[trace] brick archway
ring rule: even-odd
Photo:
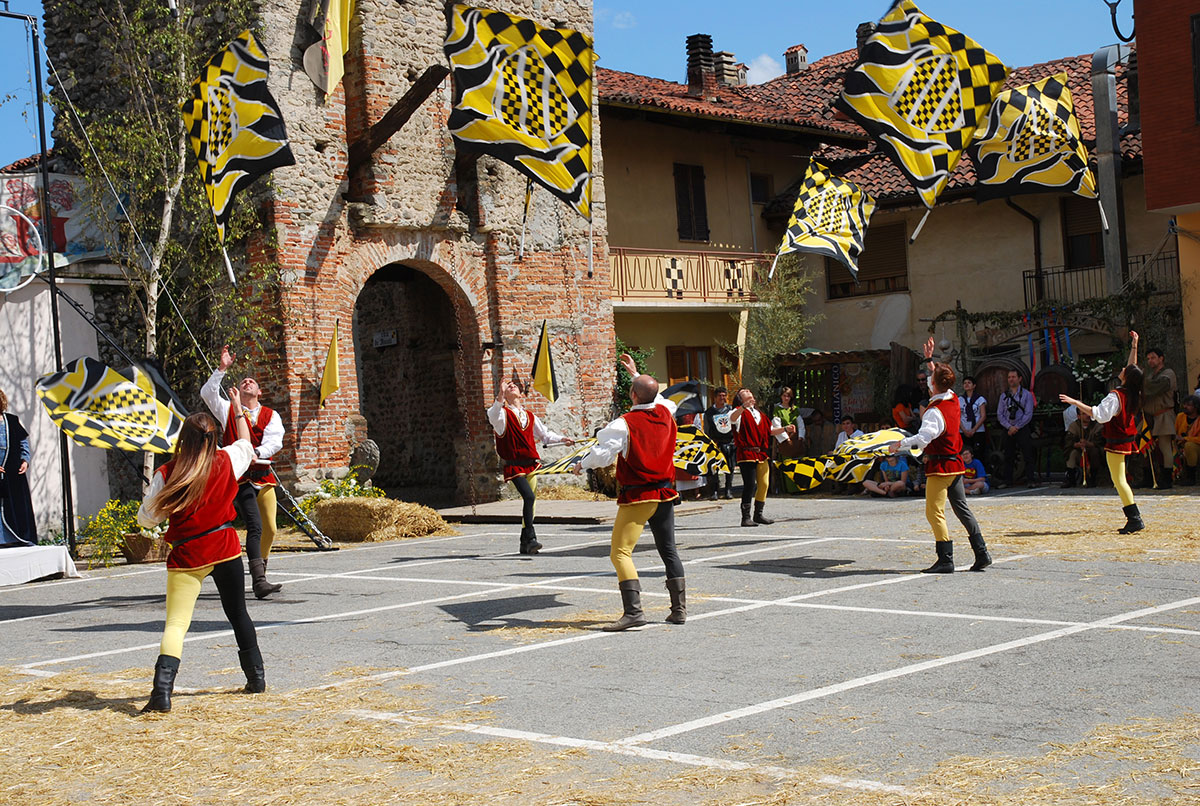
[[[380,465],[374,481],[394,497],[441,506],[458,499],[464,470],[460,456],[465,423],[463,410],[478,407],[471,394],[469,354],[476,353],[478,341],[471,309],[451,279],[438,267],[421,261],[402,261],[380,267],[364,283],[354,303],[353,333],[360,410],[367,423],[367,435],[380,446]]]

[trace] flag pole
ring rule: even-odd
[[[589,226],[588,230],[587,253],[587,264],[588,268],[587,273],[589,279],[593,278],[593,220],[589,217],[588,222]]]
[[[1097,203],[1103,229],[1105,232],[1109,232],[1109,226],[1102,202],[1098,197],[1097,199]]]
[[[917,226],[909,240],[910,245],[915,242],[932,211],[932,209],[927,209],[926,212]]]
[[[531,200],[532,180],[527,178],[524,209],[523,214],[518,255],[518,261],[522,261],[525,247],[526,229],[528,214]]]
[[[778,259],[778,254],[777,252],[773,259],[768,275],[768,279],[772,279],[775,271]]]
[[[232,285],[236,287],[237,284],[231,262],[223,244],[222,245],[221,250],[227,272]]]

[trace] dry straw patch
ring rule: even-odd
[[[434,535],[449,535],[458,534],[433,509],[419,504],[382,498],[347,497],[326,499],[317,505],[313,513],[313,520],[324,533],[336,542],[378,542]]]
[[[1102,806],[1181,806],[1198,802],[1200,722],[1193,713],[1174,720],[1140,720],[1127,725],[1099,727],[1080,743],[1049,746],[1044,757],[949,758],[925,775],[905,782],[909,795],[852,790],[831,782],[860,774],[835,761],[805,765],[783,779],[763,771],[730,772],[688,768],[601,753],[465,736],[446,723],[464,719],[477,723],[490,717],[479,710],[448,711],[431,723],[398,724],[363,718],[357,711],[431,715],[430,692],[421,686],[394,688],[346,685],[331,689],[275,692],[250,697],[224,688],[176,695],[172,714],[139,716],[149,683],[149,670],[137,669],[101,676],[72,673],[33,679],[0,669],[0,755],[6,772],[0,783],[0,804],[55,806],[84,802],[106,806],[184,803],[249,806],[333,806],[396,803],[429,806],[480,804],[611,806],[618,804],[681,804],[785,806],[789,804],[949,806],[959,804]]]
[[[557,484],[543,486],[539,485],[537,492],[538,500],[573,501],[613,501],[612,497],[599,493],[593,492],[575,485],[565,484]]]

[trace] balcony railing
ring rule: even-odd
[[[1052,300],[1063,303],[1070,303],[1107,296],[1102,266],[1069,269],[1061,266],[1044,269],[1039,273],[1035,270],[1023,271],[1025,306],[1030,310],[1040,302]],[[1139,283],[1146,283],[1156,291],[1179,296],[1180,286],[1178,255],[1173,252],[1160,254],[1147,264],[1150,254],[1129,256],[1123,278],[1126,282],[1132,277]]]
[[[760,276],[765,277],[772,259],[770,254],[749,253],[672,251],[610,247],[612,300],[676,301],[714,303],[747,303],[757,301],[753,289]]]

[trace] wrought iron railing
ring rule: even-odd
[[[1105,287],[1103,266],[1072,268],[1059,266],[1038,270],[1027,270],[1023,272],[1025,305],[1028,310],[1044,300],[1070,303],[1107,296],[1109,292]],[[1154,255],[1130,255],[1122,279],[1150,285],[1156,291],[1178,296],[1180,288],[1178,253],[1171,252]]]
[[[757,301],[754,292],[755,283],[768,272],[772,257],[768,254],[723,252],[696,252],[610,247],[612,300],[650,300],[722,303],[745,303]]]

